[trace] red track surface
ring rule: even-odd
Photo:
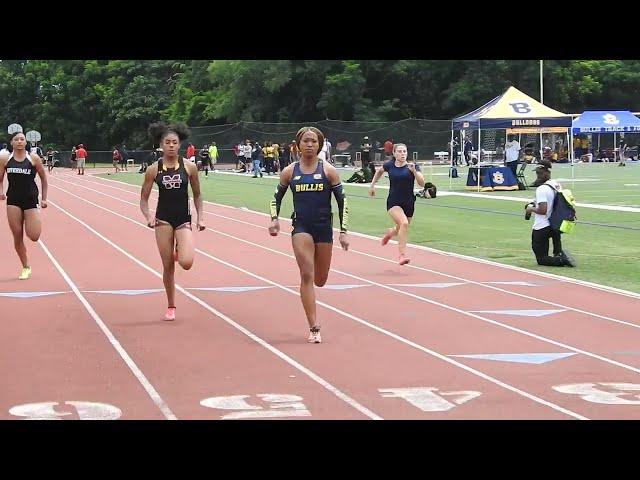
[[[20,405],[53,401],[45,417],[94,418],[100,414],[83,412],[64,402],[92,402],[116,406],[122,419],[218,419],[224,416],[323,419],[601,419],[640,418],[640,394],[630,385],[601,385],[605,383],[640,384],[640,298],[410,247],[411,264],[403,268],[395,264],[396,244],[381,247],[378,240],[352,235],[350,252],[335,249],[328,285],[359,285],[348,289],[316,288],[324,344],[306,344],[306,322],[298,294],[298,274],[288,235],[268,236],[266,217],[257,213],[205,203],[207,231],[194,234],[197,251],[194,266],[190,271],[177,270],[176,281],[184,289],[177,293],[177,322],[162,322],[166,302],[161,279],[161,265],[152,230],[145,227],[138,206],[140,188],[99,178],[79,177],[60,171],[50,177],[50,207],[42,212],[43,232],[40,245],[27,243],[33,274],[29,281],[17,281],[19,266],[5,219],[0,226],[5,255],[0,267],[0,292],[67,292],[34,298],[0,297],[4,320],[0,326],[0,357],[5,373],[0,381],[0,419],[20,418]],[[466,354],[568,353],[575,355],[542,364],[517,363],[458,357]],[[561,310],[539,317],[481,312],[492,310]],[[597,390],[590,396],[583,385],[580,395],[554,390],[554,386],[591,383]],[[430,394],[401,398],[390,389],[432,389]],[[115,295],[93,291],[158,289],[142,295]],[[205,406],[200,402],[210,397],[233,397],[223,409],[220,402]],[[446,288],[407,287],[406,284],[460,283]],[[269,287],[245,291],[196,290],[222,287]],[[480,283],[526,281],[535,286]],[[66,280],[51,259],[67,274]]]

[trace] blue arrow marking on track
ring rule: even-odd
[[[275,288],[271,286],[233,286],[231,287],[201,287],[187,288],[187,290],[213,291],[226,292],[243,292],[257,290],[272,288]]]
[[[504,315],[518,316],[539,317],[567,311],[562,309],[558,310],[548,309],[550,310],[499,310],[477,311],[473,311],[470,313],[490,313]]]
[[[113,290],[91,291],[85,291],[85,293],[97,293],[101,294],[122,295],[129,295],[127,296],[141,295],[160,292],[165,291],[162,289],[142,289],[138,290]]]
[[[537,364],[542,364],[576,355],[576,353],[522,353],[520,354],[485,354],[463,355],[449,355],[452,357],[459,357],[476,359],[497,361],[518,363]]]
[[[23,298],[31,298],[38,297],[56,295],[58,294],[69,293],[65,291],[45,291],[43,292],[0,292],[0,297]]]

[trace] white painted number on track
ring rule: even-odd
[[[302,417],[307,417],[312,415],[302,402],[302,397],[294,395],[282,394],[256,394],[259,399],[269,404],[266,408],[248,403],[245,399],[250,397],[250,395],[239,395],[220,397],[211,397],[203,400],[199,403],[207,408],[226,410],[235,410],[235,412],[221,416],[221,419],[246,419],[269,418]]]
[[[470,400],[481,395],[481,392],[473,391],[468,391],[438,392],[438,388],[434,387],[412,387],[406,388],[378,389],[382,396],[386,398],[391,398],[395,397],[403,399],[421,410],[426,412],[445,411],[449,410]],[[451,402],[443,397],[451,397]]]
[[[101,403],[77,401],[67,401],[62,404],[55,402],[45,402],[24,404],[12,407],[9,411],[10,414],[19,417],[23,417],[27,420],[61,420],[63,416],[72,419],[76,419],[76,416],[68,410],[74,410],[80,420],[114,420],[120,418],[122,414],[120,409],[112,405]],[[58,405],[60,411],[55,410]],[[61,411],[66,406],[66,411]]]
[[[584,400],[595,403],[622,405],[640,405],[640,384],[605,382],[587,383],[560,385],[551,387],[556,391],[569,394],[578,395]],[[624,396],[628,398],[621,398]]]

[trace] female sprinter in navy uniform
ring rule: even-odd
[[[39,239],[41,232],[41,221],[38,210],[38,188],[35,182],[36,171],[40,177],[42,188],[42,196],[41,207],[46,209],[48,188],[47,177],[40,157],[34,153],[27,153],[25,135],[21,132],[13,134],[11,138],[13,153],[0,155],[0,200],[7,199],[7,218],[14,240],[14,246],[22,265],[22,270],[18,278],[23,281],[31,277],[31,272],[23,237],[25,231],[28,238],[35,242]],[[3,187],[3,182],[6,171],[8,179],[8,190],[5,198]]]
[[[314,127],[303,127],[296,134],[296,144],[300,154],[300,160],[285,167],[281,172],[280,181],[270,207],[272,220],[269,231],[272,236],[277,235],[280,229],[278,217],[282,199],[289,186],[293,195],[294,212],[292,216],[292,243],[301,278],[300,295],[310,329],[308,343],[321,343],[320,325],[317,321],[314,284],[319,287],[324,286],[327,280],[331,262],[333,241],[331,202],[331,192],[335,197],[339,208],[340,230],[339,240],[343,249],[347,250],[349,245],[347,234],[348,208],[340,178],[335,168],[330,163],[319,160],[317,156],[324,144],[324,134]]]
[[[405,144],[400,143],[394,145],[393,150],[394,159],[384,163],[382,167],[377,169],[372,181],[369,191],[370,196],[375,196],[375,184],[384,173],[388,172],[390,185],[387,201],[387,211],[395,223],[395,227],[389,228],[381,241],[382,245],[386,245],[393,236],[398,236],[399,258],[399,265],[406,265],[410,260],[406,254],[406,245],[409,225],[414,213],[415,196],[414,191],[414,180],[421,187],[425,186],[424,178],[418,166],[412,163],[407,163],[407,148]]]
[[[153,139],[155,145],[159,144],[164,155],[146,170],[141,192],[140,207],[149,227],[155,229],[156,240],[163,265],[163,280],[168,302],[168,308],[164,318],[168,321],[175,320],[175,284],[174,280],[175,260],[185,270],[190,270],[194,259],[194,251],[189,204],[188,187],[190,182],[197,214],[197,226],[199,231],[204,230],[205,226],[202,220],[202,201],[197,168],[195,164],[179,156],[180,143],[188,137],[189,132],[185,124],[179,124],[167,126],[163,123],[154,123],[149,128],[149,132]],[[148,202],[154,181],[158,185],[159,197],[155,217],[150,214]]]

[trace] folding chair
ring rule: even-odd
[[[525,176],[524,173],[526,169],[527,163],[523,161],[520,165],[517,171],[516,177],[518,182],[520,183],[524,186],[525,190],[528,189]]]

